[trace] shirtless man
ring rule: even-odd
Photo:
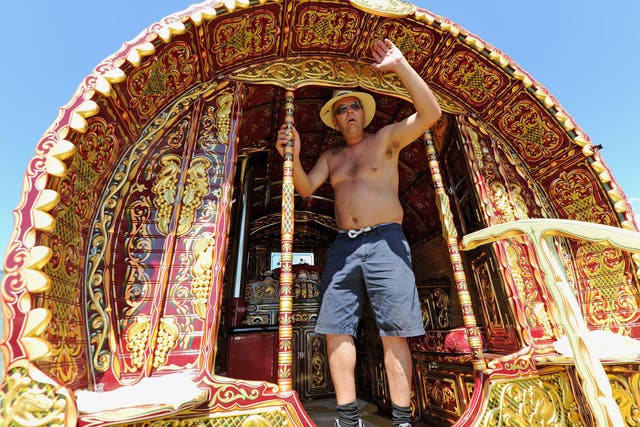
[[[396,73],[412,98],[416,112],[402,121],[382,127],[376,134],[365,133],[364,129],[371,121],[375,112],[375,101],[370,94],[343,90],[334,92],[334,96],[322,109],[320,115],[324,123],[341,132],[346,145],[323,152],[308,174],[300,164],[300,139],[295,127],[290,133],[284,125],[279,131],[276,146],[282,156],[286,141],[293,137],[294,154],[293,158],[294,186],[301,197],[307,197],[328,179],[334,191],[336,222],[341,231],[329,249],[321,286],[321,306],[315,332],[325,334],[331,375],[335,390],[339,418],[335,421],[338,427],[361,426],[357,410],[355,383],[356,350],[354,342],[365,290],[369,297],[380,332],[393,412],[394,426],[410,426],[410,396],[412,363],[406,337],[424,334],[420,306],[411,265],[410,250],[401,228],[404,213],[398,196],[398,162],[400,150],[418,138],[439,119],[441,111],[436,99],[427,85],[407,61],[401,52],[389,39],[375,41],[372,47],[375,69]]]

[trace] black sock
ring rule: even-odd
[[[404,407],[398,406],[392,403],[392,409],[393,427],[397,427],[403,424],[407,424],[410,425],[411,421],[411,407]]]
[[[336,410],[337,408],[339,422],[341,427],[358,427],[359,418],[357,402],[353,400],[353,402],[342,405],[337,405]]]

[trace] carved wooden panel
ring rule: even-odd
[[[329,396],[333,395],[333,387],[329,369],[324,335],[319,335],[314,332],[314,325],[303,327],[294,327],[294,355],[295,359],[293,376],[294,380],[294,387],[298,392],[302,399],[309,399]]]
[[[150,124],[140,138],[122,156],[98,204],[98,214],[92,228],[87,283],[89,305],[87,309],[92,347],[92,365],[98,386],[108,388],[116,382],[130,382],[151,372],[184,368],[196,370],[213,354],[203,354],[204,340],[211,338],[205,331],[217,320],[212,311],[217,305],[218,294],[213,289],[219,290],[225,252],[230,196],[223,186],[233,177],[235,145],[229,143],[232,119],[233,88],[213,84],[200,86],[184,94],[180,102],[167,106],[162,117]]]
[[[450,280],[444,276],[436,279],[433,278],[424,280],[417,284],[418,292],[422,311],[423,323],[425,330],[437,330],[451,328],[452,305],[451,294],[452,292]]]
[[[512,306],[508,304],[500,279],[491,261],[491,253],[489,249],[484,249],[474,255],[470,263],[475,284],[478,294],[484,321],[484,330],[487,342],[487,348],[492,351],[511,351],[518,349],[518,342],[516,332],[509,311]]]
[[[451,425],[461,416],[469,403],[473,389],[474,380],[471,366],[444,365],[433,359],[419,355],[413,358],[417,381],[416,392],[420,408],[424,418],[439,425]]]

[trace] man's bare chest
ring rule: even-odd
[[[341,182],[346,180],[367,177],[373,177],[387,174],[395,168],[394,157],[392,151],[386,152],[383,150],[363,150],[365,149],[353,150],[345,149],[334,154],[329,163],[329,173],[331,182]]]

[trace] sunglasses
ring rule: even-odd
[[[354,111],[358,111],[362,109],[362,104],[358,101],[353,101],[349,104],[343,104],[338,107],[334,110],[334,115],[342,115],[344,114],[350,109]]]

